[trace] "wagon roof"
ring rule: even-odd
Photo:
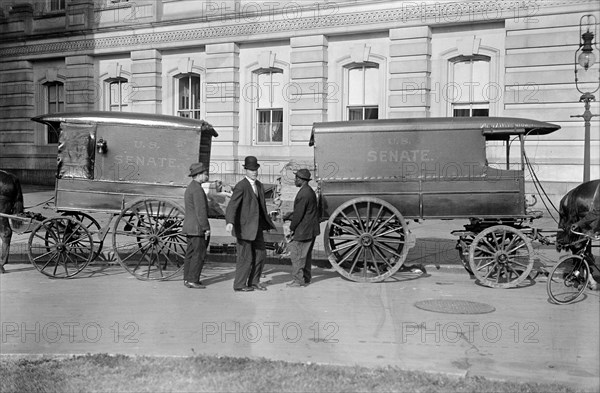
[[[34,117],[31,120],[41,123],[55,125],[62,122],[68,123],[89,124],[97,124],[101,123],[108,124],[135,125],[140,125],[150,127],[165,127],[194,129],[204,132],[210,132],[214,137],[218,136],[212,125],[203,120],[192,119],[175,116],[128,112],[88,111],[86,112],[56,113],[42,115]]]
[[[531,135],[543,135],[551,133],[561,128],[560,125],[528,119],[504,117],[472,117],[468,118],[446,117],[434,117],[430,118],[416,118],[346,121],[313,123],[313,133],[329,133],[368,132],[372,130],[383,131],[439,131],[469,129],[481,129],[483,134],[488,140],[505,139],[512,135],[526,134]]]

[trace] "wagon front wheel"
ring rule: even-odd
[[[325,249],[332,267],[344,277],[357,282],[375,282],[382,281],[396,273],[403,263],[410,247],[407,243],[409,232],[404,218],[396,208],[387,202],[374,198],[367,197],[350,200],[338,207],[331,216],[326,226],[325,233]]]
[[[186,245],[186,238],[181,232],[183,224],[184,212],[182,208],[169,200],[157,199],[145,199],[133,203],[124,209],[116,220],[113,233],[113,247],[117,260],[126,270],[137,278],[143,280],[164,280],[175,276],[183,267]]]
[[[81,222],[69,217],[59,217],[45,220],[35,227],[30,235],[28,243],[28,252],[30,261],[38,271],[52,278],[69,278],[74,276],[84,269],[94,257],[94,244],[91,234]]]
[[[530,240],[519,230],[509,226],[501,225],[495,225],[480,232],[473,240],[469,248],[469,262],[471,270],[480,283],[487,286],[497,288],[508,288],[517,286],[527,278],[533,267],[533,249]]]

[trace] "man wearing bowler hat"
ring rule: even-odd
[[[290,232],[292,236],[292,240],[288,246],[292,263],[292,281],[286,285],[289,287],[303,287],[309,284],[312,278],[311,272],[312,260],[311,256],[316,236],[320,235],[318,206],[316,194],[309,184],[311,177],[309,169],[300,169],[295,174],[295,185],[300,188],[295,198],[294,203],[293,212],[285,216],[285,219],[291,219],[290,228]]]
[[[182,233],[186,235],[187,243],[187,247],[184,262],[184,285],[189,288],[199,289],[206,287],[200,283],[200,277],[206,256],[208,238],[210,234],[210,227],[208,219],[208,201],[205,193],[201,185],[208,180],[208,168],[202,163],[193,163],[190,167],[190,172],[188,176],[192,177],[192,180],[186,189],[184,195],[185,213]]]
[[[237,238],[237,253],[236,272],[233,287],[235,291],[247,292],[255,290],[265,290],[268,289],[259,282],[266,257],[266,251],[263,234],[264,230],[276,229],[267,211],[262,182],[257,180],[259,165],[255,156],[246,156],[244,163],[244,168],[247,176],[236,184],[226,210],[226,231]]]

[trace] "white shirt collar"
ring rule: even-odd
[[[254,186],[256,181],[257,180],[253,180],[247,176],[245,176],[248,181],[249,181],[252,186]]]

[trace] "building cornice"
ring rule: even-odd
[[[528,0],[522,1],[482,0],[462,2],[398,2],[398,7],[378,10],[333,14],[320,17],[304,17],[292,19],[281,19],[250,23],[237,23],[222,21],[218,24],[197,22],[204,26],[188,28],[195,25],[186,21],[186,29],[181,25],[155,26],[151,28],[136,27],[129,30],[116,32],[118,36],[105,32],[93,33],[88,31],[76,36],[71,32],[66,36],[40,42],[27,42],[26,38],[20,45],[0,47],[0,57],[5,61],[17,58],[71,53],[92,55],[120,51],[124,52],[141,48],[167,48],[197,46],[227,41],[242,42],[316,34],[340,34],[352,28],[351,32],[361,32],[422,25],[439,25],[463,23],[476,23],[538,16],[544,14],[544,10],[552,7],[587,6],[598,0]]]

